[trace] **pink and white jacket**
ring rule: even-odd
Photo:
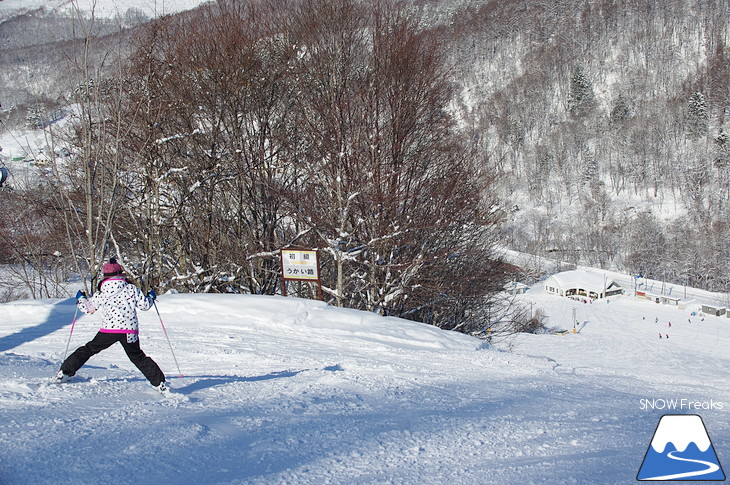
[[[77,306],[83,313],[92,314],[98,310],[102,311],[102,325],[99,332],[106,333],[120,333],[127,334],[127,342],[132,343],[138,341],[139,326],[136,309],[145,311],[150,309],[153,303],[152,299],[145,296],[139,288],[129,282],[122,276],[116,276],[105,279],[101,282],[99,291],[93,294],[91,298],[81,297],[78,301]]]

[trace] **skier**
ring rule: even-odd
[[[102,265],[103,277],[98,286],[98,291],[89,298],[80,289],[77,295],[77,306],[83,313],[92,314],[100,309],[102,317],[102,326],[94,338],[85,345],[78,348],[64,361],[55,378],[58,383],[66,382],[93,356],[117,342],[121,344],[130,360],[144,375],[153,387],[162,393],[168,392],[164,374],[154,360],[147,356],[140,347],[138,335],[139,326],[136,309],[146,311],[152,306],[156,297],[153,289],[145,296],[140,289],[126,280],[121,265],[112,257],[109,262]]]

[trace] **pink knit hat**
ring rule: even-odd
[[[105,263],[102,268],[103,276],[112,276],[121,275],[123,271],[121,265],[117,263],[116,258],[110,258],[109,263]]]

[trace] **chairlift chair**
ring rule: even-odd
[[[1,166],[3,167],[0,167],[0,186],[1,188],[7,179],[8,179],[9,175],[9,171],[5,166]]]

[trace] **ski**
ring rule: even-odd
[[[59,370],[55,376],[51,378],[50,379],[51,382],[57,384],[61,384],[68,383],[72,378],[73,377],[66,374],[62,372],[64,371]]]
[[[184,401],[187,402],[188,400],[187,396],[173,391],[164,381],[160,386],[153,387],[160,395],[167,399],[168,399],[180,402]]]

